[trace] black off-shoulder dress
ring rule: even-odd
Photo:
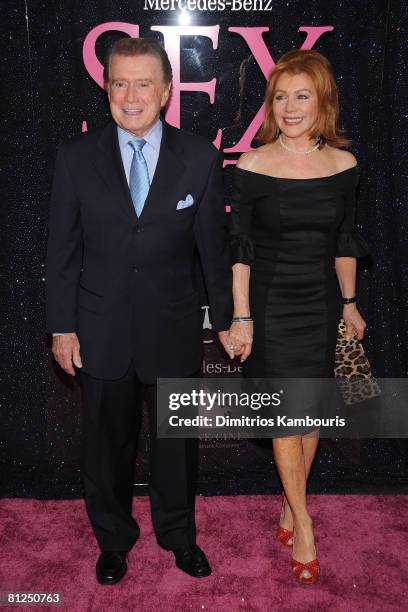
[[[252,354],[245,363],[245,376],[259,378],[279,377],[286,378],[333,378],[338,323],[342,313],[341,293],[334,266],[336,257],[361,257],[370,253],[367,243],[354,226],[356,187],[359,173],[358,165],[341,172],[321,178],[301,179],[279,178],[238,168],[234,168],[231,208],[231,241],[232,263],[243,263],[251,266],[250,281],[250,308],[254,323],[254,338]]]

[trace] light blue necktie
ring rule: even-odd
[[[131,196],[136,213],[139,218],[141,215],[149,189],[150,184],[147,164],[142,152],[142,149],[146,142],[143,138],[136,138],[129,141],[130,146],[133,148],[134,152],[129,175],[129,187]]]

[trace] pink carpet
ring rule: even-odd
[[[148,497],[134,497],[134,514],[141,525],[141,537],[131,552],[128,574],[117,586],[101,586],[96,583],[94,568],[98,552],[86,515],[83,501],[47,501],[10,499],[0,500],[0,534],[1,548],[0,591],[10,590],[63,593],[64,601],[61,607],[48,607],[49,610],[67,609],[71,612],[105,611],[176,612],[208,610],[212,612],[259,611],[339,612],[370,611],[392,612],[407,610],[408,558],[408,495],[310,495],[310,509],[314,522],[321,572],[320,582],[312,587],[297,584],[291,573],[290,552],[274,540],[279,505],[278,496],[199,497],[197,501],[198,542],[204,548],[213,567],[213,576],[201,580],[190,578],[175,567],[172,554],[162,550],[156,545],[150,521]],[[37,611],[44,608],[23,606],[17,609]]]

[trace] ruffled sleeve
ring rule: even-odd
[[[336,252],[335,257],[362,257],[370,254],[370,249],[366,241],[356,228],[354,223],[356,204],[356,188],[358,181],[358,167],[351,175],[345,198],[345,211],[343,220],[338,230]]]
[[[255,256],[254,246],[251,234],[253,206],[253,200],[244,175],[245,173],[238,168],[234,168],[232,188],[231,207],[230,242],[231,264],[240,263],[248,265],[253,265]]]

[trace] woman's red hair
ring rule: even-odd
[[[316,89],[319,109],[317,122],[310,134],[311,139],[320,137],[320,147],[325,143],[338,148],[348,146],[351,142],[341,135],[342,131],[338,126],[339,105],[337,88],[332,67],[329,61],[317,51],[300,49],[287,52],[280,59],[270,74],[266,85],[265,106],[265,117],[259,133],[256,139],[262,143],[273,142],[278,138],[280,131],[273,114],[273,101],[277,82],[282,73],[295,74],[305,73],[311,78]]]

